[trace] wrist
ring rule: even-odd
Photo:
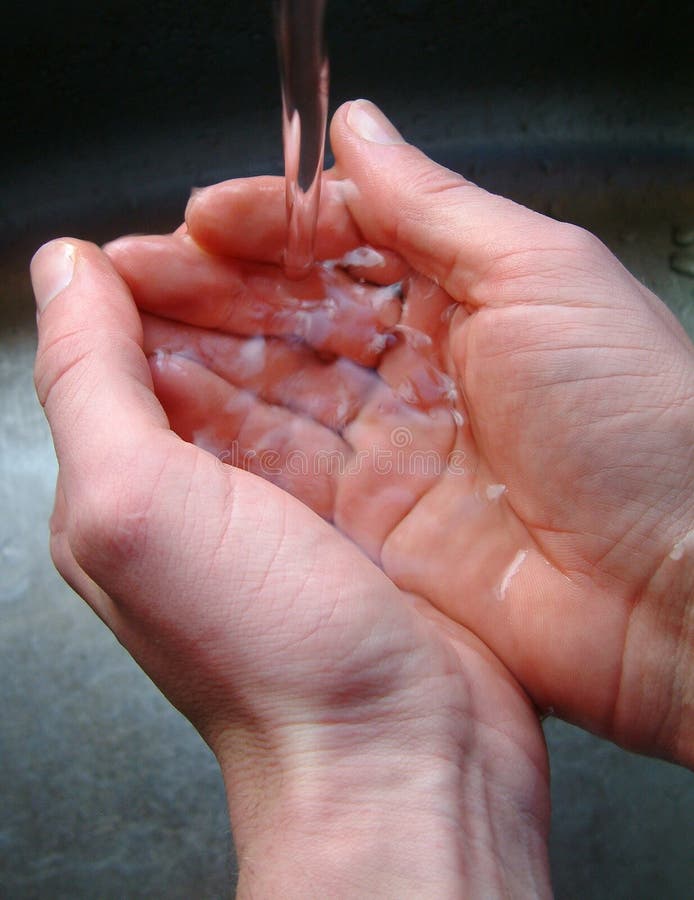
[[[513,776],[496,775],[498,747],[481,748],[478,734],[454,735],[450,727],[437,736],[428,721],[387,730],[354,724],[293,727],[267,741],[259,741],[240,758],[221,758],[240,870],[238,897],[250,896],[433,897],[551,896],[546,847],[546,777],[525,760],[508,762]]]

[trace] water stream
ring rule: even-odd
[[[275,0],[275,14],[283,106],[283,137],[288,225],[288,238],[284,261],[285,274],[293,278],[302,278],[314,263],[314,242],[320,195],[327,117],[329,70],[323,35],[325,0]]]

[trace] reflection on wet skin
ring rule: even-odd
[[[417,429],[424,414],[429,441],[435,429],[446,430],[446,442],[438,450],[451,449],[465,420],[461,396],[441,351],[441,332],[449,327],[451,299],[431,281],[409,272],[392,284],[371,283],[351,273],[385,265],[383,255],[371,247],[358,247],[339,259],[315,265],[307,277],[299,281],[284,278],[275,267],[239,264],[239,278],[245,289],[233,294],[233,335],[206,328],[179,329],[158,318],[146,319],[147,352],[155,355],[153,364],[157,369],[181,367],[183,358],[203,366],[246,394],[257,412],[263,406],[280,445],[294,445],[301,431],[295,413],[304,419],[304,431],[313,421],[343,437],[356,419],[378,415],[383,421]],[[228,450],[229,429],[216,422],[217,443],[210,428],[187,429],[187,436],[219,455]],[[278,434],[276,425],[284,418],[286,435]]]
[[[338,259],[315,264],[303,280],[289,279],[278,266],[240,262],[226,264],[226,306],[222,322],[207,312],[202,295],[198,306],[196,327],[145,314],[145,350],[150,356],[156,388],[174,429],[182,438],[215,455],[221,464],[245,468],[288,491],[338,528],[380,563],[385,540],[416,508],[418,517],[427,518],[428,494],[443,492],[448,498],[431,524],[432,536],[446,531],[448,518],[457,523],[456,533],[464,536],[461,521],[492,534],[509,515],[506,487],[480,467],[465,405],[464,386],[450,356],[451,333],[467,316],[439,285],[373,247],[355,247]],[[494,542],[485,550],[494,557],[495,566],[475,568],[497,574],[479,588],[491,599],[502,599],[528,553],[510,541]],[[398,280],[383,284],[385,271]]]

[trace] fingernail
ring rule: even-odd
[[[73,277],[75,262],[76,249],[73,245],[63,241],[54,241],[42,246],[35,254],[30,265],[30,274],[38,311],[43,312],[51,301],[69,285]]]
[[[374,104],[367,100],[356,100],[350,106],[347,113],[347,123],[358,136],[367,141],[383,145],[404,144],[404,139],[391,123]]]

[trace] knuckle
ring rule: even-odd
[[[81,568],[95,580],[99,580],[100,572],[112,573],[115,567],[124,567],[136,563],[146,551],[147,539],[151,517],[151,495],[146,491],[116,483],[110,478],[92,479],[80,486],[70,517],[68,528],[68,539],[74,556]]]
[[[91,355],[90,350],[85,348],[79,330],[62,334],[52,339],[40,340],[34,368],[34,382],[37,395],[42,406],[46,407],[52,395],[78,374]]]
[[[69,558],[65,551],[64,533],[58,532],[54,532],[50,537],[49,548],[51,559],[56,569],[61,576],[68,584],[72,585],[72,579],[73,573]]]
[[[557,223],[558,227],[558,233],[561,232],[566,251],[572,255],[580,257],[587,258],[603,255],[606,249],[604,245],[596,235],[584,228],[568,223]]]
[[[598,287],[613,269],[613,260],[605,245],[589,231],[573,224],[537,218],[531,221],[516,244],[505,248],[503,252],[493,254],[490,264],[478,274],[468,291],[469,298],[475,306],[500,305],[506,302],[548,300],[561,303],[561,297],[573,297],[577,288]]]

